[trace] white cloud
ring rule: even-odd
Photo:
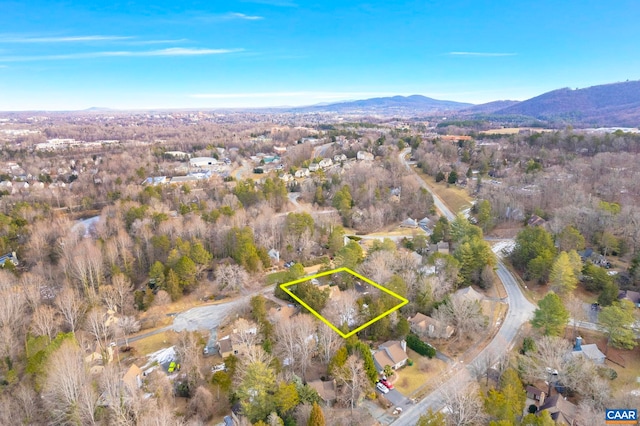
[[[228,15],[232,18],[235,18],[245,20],[260,20],[264,19],[264,17],[255,15],[248,15],[241,13],[231,13]]]
[[[77,36],[40,37],[20,36],[16,36],[0,35],[0,43],[56,43],[79,42],[88,42],[111,41],[117,41],[133,39],[135,37],[125,36],[109,36],[99,35]]]
[[[243,49],[219,49],[197,48],[186,48],[176,47],[156,50],[144,51],[104,51],[53,55],[0,57],[0,62],[22,62],[45,61],[83,59],[107,57],[147,57],[170,56],[197,56],[225,54],[239,52],[243,51]]]
[[[495,57],[514,56],[518,54],[514,53],[510,53],[490,52],[449,52],[448,55],[455,56],[464,56],[487,57]]]

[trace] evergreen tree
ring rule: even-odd
[[[570,293],[577,287],[577,279],[574,273],[574,268],[571,263],[569,256],[566,252],[561,252],[553,264],[550,275],[550,282],[552,290],[561,295]]]
[[[598,317],[599,323],[606,332],[608,336],[607,344],[617,348],[632,350],[637,344],[635,334],[631,328],[635,320],[634,312],[636,308],[632,302],[623,299],[615,302],[610,306],[603,308]]]
[[[310,426],[325,426],[326,423],[323,412],[321,408],[316,401],[314,402],[312,408],[309,419],[307,425]]]
[[[570,316],[568,311],[564,306],[559,296],[553,292],[549,292],[543,299],[538,302],[538,308],[534,312],[534,317],[531,322],[533,327],[536,328],[541,329],[544,335],[553,336],[558,336],[563,332],[564,328],[568,322]]]

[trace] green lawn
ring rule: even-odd
[[[288,273],[288,271],[279,271],[281,272],[277,272],[267,275],[266,278],[266,284],[269,285],[279,284],[283,283]]]

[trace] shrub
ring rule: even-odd
[[[436,350],[430,345],[420,340],[418,336],[414,334],[411,334],[406,337],[407,346],[419,354],[423,356],[427,356],[429,358],[433,358],[436,354]]]

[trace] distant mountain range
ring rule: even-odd
[[[413,95],[409,96],[402,96],[384,97],[335,103],[326,105],[317,105],[293,108],[290,110],[298,112],[321,112],[354,113],[379,114],[389,115],[400,114],[404,115],[409,114],[420,114],[459,110],[473,106],[473,104],[444,100],[440,100],[434,99],[420,95]]]
[[[606,125],[617,126],[640,126],[640,81],[628,81],[628,82],[608,84],[573,90],[568,88],[551,91],[530,99],[496,111],[492,114],[499,115],[520,115],[532,117],[543,120],[557,121],[596,126]]]
[[[495,101],[479,105],[434,99],[419,95],[385,97],[295,108],[288,109],[294,112],[326,112],[362,114],[379,114],[389,116],[426,115],[447,112],[452,115],[489,117],[500,121],[500,117],[518,116],[558,123],[563,123],[587,126],[626,126],[635,127],[640,126],[640,80],[608,84],[573,90],[569,88],[558,89],[521,102],[509,100]]]

